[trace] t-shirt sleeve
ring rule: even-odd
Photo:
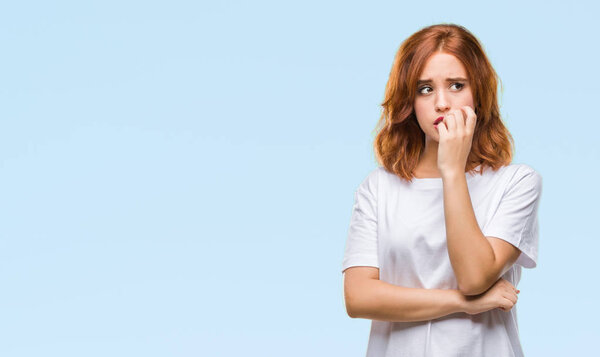
[[[359,186],[354,195],[354,201],[342,265],[342,272],[348,268],[354,266],[370,266],[379,268],[377,242],[377,204],[378,182],[378,170],[374,170]]]
[[[525,169],[520,169],[511,179],[500,201],[498,208],[482,232],[486,236],[501,238],[521,250],[521,254],[515,263],[526,268],[535,268],[537,264],[538,250],[538,208],[542,190],[542,177],[534,170],[525,165]]]

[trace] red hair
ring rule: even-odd
[[[402,43],[395,57],[385,91],[382,114],[377,125],[374,145],[377,161],[387,170],[408,181],[412,181],[415,169],[425,146],[425,135],[418,124],[414,110],[414,103],[417,87],[417,81],[429,57],[436,52],[448,53],[460,60],[465,67],[469,78],[475,106],[477,121],[473,136],[471,151],[467,160],[466,171],[471,171],[480,164],[482,172],[485,166],[495,170],[511,163],[514,149],[514,140],[502,121],[500,116],[497,95],[497,87],[499,79],[476,37],[463,27],[455,24],[438,24],[423,28],[412,35]]]

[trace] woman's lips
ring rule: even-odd
[[[440,117],[438,117],[433,124],[436,125],[437,125],[442,121],[444,117],[442,116]]]

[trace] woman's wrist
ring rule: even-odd
[[[457,312],[466,312],[467,308],[468,301],[466,296],[461,293],[459,289],[454,289],[452,290],[454,297],[454,302]]]

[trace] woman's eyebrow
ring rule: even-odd
[[[467,79],[461,77],[458,77],[454,78],[448,78],[447,77],[446,82],[463,81],[467,81]],[[420,84],[432,82],[432,80],[430,79],[421,79],[423,80],[418,80],[417,82],[418,86]]]

